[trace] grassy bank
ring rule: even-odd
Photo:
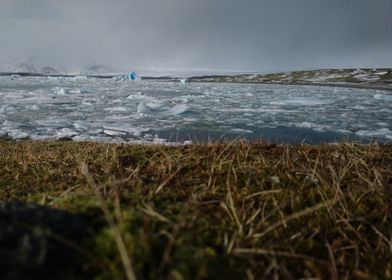
[[[32,202],[58,209],[64,209],[83,218],[87,223],[86,236],[79,241],[63,240],[80,255],[80,268],[77,275],[63,275],[70,278],[131,279],[135,276],[140,279],[254,279],[278,277],[288,279],[319,277],[325,279],[367,279],[392,277],[392,146],[342,144],[311,146],[279,146],[256,143],[237,142],[173,147],[64,142],[0,141],[0,202],[5,203],[12,201]],[[60,271],[63,264],[57,264]]]

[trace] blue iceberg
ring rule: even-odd
[[[128,76],[128,79],[134,81],[135,81],[139,78],[138,77],[135,71],[131,72]]]
[[[119,76],[115,77],[113,77],[114,80],[119,81],[130,81],[128,80],[134,81],[138,80],[138,76],[135,71],[132,71],[132,72],[126,75]]]

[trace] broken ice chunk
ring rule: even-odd
[[[184,113],[189,110],[189,107],[185,104],[177,104],[166,112],[170,115],[178,115]]]
[[[137,109],[137,113],[140,114],[150,114],[151,112],[151,108],[147,106],[144,102],[142,102],[138,104]]]

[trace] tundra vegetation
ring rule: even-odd
[[[34,219],[19,219],[14,226],[23,228],[27,237],[19,244],[6,243],[0,233],[0,256],[10,255],[16,247],[19,258],[31,248],[32,236],[43,236],[69,248],[73,257],[67,261],[41,246],[39,242],[34,245],[41,253],[42,264],[48,265],[49,259],[52,273],[59,279],[255,279],[276,277],[286,279],[311,278],[334,279],[392,279],[392,145],[342,143],[331,145],[275,145],[262,141],[253,142],[237,141],[176,146],[107,144],[86,142],[36,141],[17,141],[1,140],[0,145],[0,219],[14,219],[8,206],[16,202],[30,207],[32,217],[37,209],[65,210],[58,222],[68,229],[76,225],[74,220],[70,225],[69,219],[79,219],[83,234],[65,236],[52,225],[54,221],[33,223]],[[0,259],[0,266],[11,279],[13,275],[34,275],[40,264],[22,263],[16,268]],[[41,266],[40,271],[50,268]]]

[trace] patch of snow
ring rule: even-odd
[[[366,74],[360,74],[353,76],[356,78],[360,80],[361,81],[375,81],[379,79],[379,77],[378,76],[374,76],[370,75],[368,73]]]
[[[373,74],[377,75],[381,75],[379,76],[383,75],[388,74],[388,71],[382,71],[380,72],[376,72]]]

